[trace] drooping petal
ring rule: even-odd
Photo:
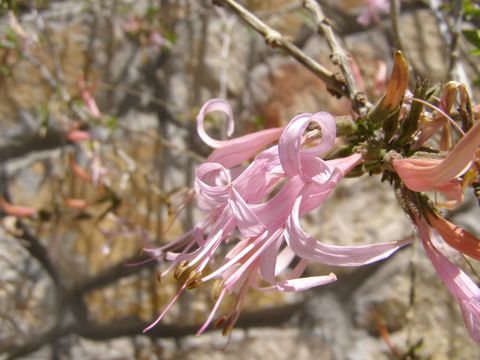
[[[480,260],[480,239],[476,238],[475,236],[464,229],[450,222],[437,214],[427,213],[427,219],[430,224],[442,237],[450,246],[461,252],[478,260]]]
[[[431,261],[437,273],[444,284],[458,301],[461,308],[463,317],[468,330],[473,340],[480,343],[480,290],[476,284],[457,266],[445,257],[432,243],[431,236],[437,236],[431,230],[424,220],[417,217],[414,222],[417,228],[425,250]]]
[[[367,245],[351,246],[340,246],[321,243],[304,232],[300,224],[299,215],[302,199],[301,194],[296,200],[286,225],[285,235],[287,243],[295,254],[304,259],[330,265],[339,266],[358,266],[367,264],[381,260],[389,256],[401,247],[411,242],[410,240],[397,241],[385,243]]]
[[[475,342],[480,343],[480,297],[470,299],[466,300],[460,300],[460,305],[462,313],[463,318],[470,335]]]

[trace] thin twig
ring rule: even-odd
[[[454,11],[456,12],[453,26],[450,26],[445,13],[442,9],[442,2],[439,0],[430,0],[430,7],[434,14],[437,21],[439,31],[441,35],[448,47],[449,60],[448,67],[448,76],[453,79],[465,84],[469,93],[472,94],[472,91],[470,82],[463,65],[459,58],[459,52],[458,48],[459,44],[458,38],[459,34],[459,26],[461,18],[461,2],[454,1]]]
[[[307,55],[289,40],[279,32],[269,26],[248,10],[234,0],[216,0],[215,3],[219,5],[223,5],[227,7],[241,18],[252,28],[264,37],[268,45],[274,48],[280,48],[284,50],[324,81],[331,92],[338,97],[345,96],[349,97],[349,93],[345,81]]]
[[[334,64],[339,66],[345,80],[349,98],[353,101],[353,107],[363,115],[368,109],[367,105],[368,101],[365,94],[359,94],[350,64],[349,59],[343,48],[339,43],[332,28],[330,20],[325,15],[319,3],[315,0],[303,0],[303,5],[313,16],[319,33],[324,36],[331,51],[331,59]]]
[[[394,46],[395,46],[397,51],[398,50],[404,52],[404,48],[401,39],[399,25],[399,14],[397,4],[397,0],[390,0],[390,18],[392,27],[393,37]]]

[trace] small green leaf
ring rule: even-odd
[[[467,40],[468,41],[478,49],[480,49],[480,30],[463,30],[462,32],[465,37]]]
[[[118,124],[118,120],[117,117],[113,116],[110,116],[107,120],[107,127],[112,131],[116,129]]]
[[[477,4],[473,4],[471,0],[464,0],[463,3],[463,10],[466,16],[469,17],[480,16],[480,6]]]

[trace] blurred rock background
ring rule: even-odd
[[[384,262],[347,271],[313,264],[308,271],[313,274],[335,271],[340,279],[334,284],[300,294],[252,294],[226,351],[226,338],[212,330],[199,337],[193,336],[212,305],[208,287],[188,292],[159,326],[144,336],[142,331],[158,314],[178,288],[175,279],[157,279],[156,262],[146,262],[141,248],[163,244],[190,229],[198,215],[190,205],[175,219],[174,213],[187,200],[195,166],[210,151],[195,134],[194,116],[203,102],[213,97],[227,97],[236,112],[236,134],[284,124],[298,112],[330,111],[336,115],[351,115],[349,101],[330,96],[323,82],[282,52],[271,49],[235,16],[207,1],[181,0],[57,1],[16,1],[17,24],[3,9],[0,24],[0,191],[7,201],[37,209],[36,217],[18,220],[4,212],[0,223],[0,358],[61,359],[311,359],[478,359],[480,350],[469,338],[456,303],[444,289],[418,243],[404,249]],[[401,239],[412,236],[412,227],[401,211],[389,186],[374,178],[346,179],[320,211],[304,219],[309,232],[323,241],[339,244],[358,244]],[[365,1],[326,1],[321,2],[363,80],[363,89],[371,99],[378,99],[384,86],[380,71],[390,69],[394,40],[388,15],[364,28],[355,21]],[[401,34],[406,54],[416,75],[430,78],[434,85],[451,79],[447,45],[439,30],[439,23],[426,1],[402,1]],[[287,35],[308,54],[333,70],[327,45],[315,31],[315,25],[297,0],[267,1],[246,0],[242,3],[272,26]],[[471,80],[474,98],[478,98],[479,59],[468,56],[468,44],[460,38],[459,62]],[[479,235],[478,207],[471,194],[469,202],[450,216],[469,230]],[[71,141],[76,133],[89,134],[87,141]],[[221,123],[211,129],[224,137]],[[99,113],[88,104],[95,98]],[[463,257],[456,260],[468,268]]]

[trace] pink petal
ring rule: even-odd
[[[207,161],[212,162],[217,162],[228,168],[236,166],[247,160],[256,154],[263,147],[277,140],[283,131],[283,128],[273,128],[260,131],[233,139],[221,142],[222,144],[208,157]]]
[[[283,226],[289,215],[294,202],[299,193],[305,185],[299,177],[295,177],[290,179],[274,197],[266,202],[256,205],[251,205],[251,208],[255,213],[262,223],[266,225],[268,229],[273,230]]]
[[[230,185],[231,180],[228,172],[222,165],[215,163],[203,163],[196,168],[195,190],[197,195],[197,202],[200,209],[207,210],[211,210],[227,204],[230,194]]]
[[[435,159],[414,159],[410,158],[393,161],[393,165],[398,174],[407,187],[414,191],[431,191],[445,185],[459,176],[466,170],[468,165],[474,158],[475,152],[480,144],[480,123],[477,123],[458,143],[445,159],[441,160]]]
[[[460,301],[460,305],[462,313],[463,318],[470,335],[475,342],[480,343],[480,297],[476,297],[474,298]]]
[[[250,237],[258,236],[266,230],[265,225],[259,221],[258,217],[253,212],[234,188],[232,188],[230,197],[229,204],[232,210],[233,215],[237,221],[237,225],[239,229],[243,236]]]
[[[300,206],[302,201],[301,194],[296,200],[286,226],[285,235],[287,243],[294,252],[301,258],[330,265],[339,266],[358,266],[367,264],[384,259],[389,256],[401,247],[412,241],[399,241],[369,245],[353,246],[341,246],[325,244],[320,242],[306,234],[301,227],[299,219]]]
[[[294,292],[307,290],[311,288],[320,286],[325,285],[337,280],[335,274],[331,273],[328,275],[316,276],[301,278],[299,278],[304,271],[307,265],[307,261],[301,260],[295,267],[290,274],[287,279],[276,281],[275,278],[270,275],[263,273],[262,274],[265,280],[272,284],[272,287],[260,289],[262,290],[277,289],[275,290],[286,292]]]
[[[282,170],[278,156],[278,149],[276,145],[272,148],[264,151],[257,156],[254,160],[233,182],[235,188],[247,203],[257,203],[264,199],[275,184],[284,177],[283,168]]]
[[[248,270],[262,253],[269,247],[269,245],[276,241],[282,234],[282,230],[278,230],[272,234],[265,232],[260,238],[264,241],[257,250],[253,252],[239,268],[231,275],[226,279],[225,283],[225,287],[232,290],[237,282],[246,274],[248,273]]]
[[[227,132],[228,136],[232,135],[234,130],[234,126],[233,113],[231,108],[229,104],[225,101],[221,99],[211,99],[204,104],[200,110],[198,114],[196,119],[197,123],[197,131],[201,139],[209,146],[214,148],[218,148],[222,147],[225,143],[225,141],[216,140],[210,137],[206,132],[204,126],[204,120],[206,115],[211,112],[217,111],[225,113],[227,116],[228,125],[227,126]]]
[[[472,338],[475,342],[480,342],[480,290],[476,284],[459,268],[445,257],[432,243],[431,236],[438,236],[434,233],[432,233],[430,227],[426,224],[424,220],[417,217],[415,220],[415,224],[418,230],[425,250],[443,283],[447,287],[454,297],[456,297],[460,305],[465,323]]]
[[[286,127],[279,141],[279,155],[282,166],[286,174],[291,177],[298,175],[303,176],[303,172],[301,167],[300,154],[305,154],[318,155],[325,152],[331,148],[335,144],[336,130],[335,120],[331,114],[324,112],[320,112],[315,114],[304,113],[294,117]],[[311,148],[301,149],[301,145],[305,130],[311,121],[315,121],[320,125],[322,132],[322,138],[319,144]]]

